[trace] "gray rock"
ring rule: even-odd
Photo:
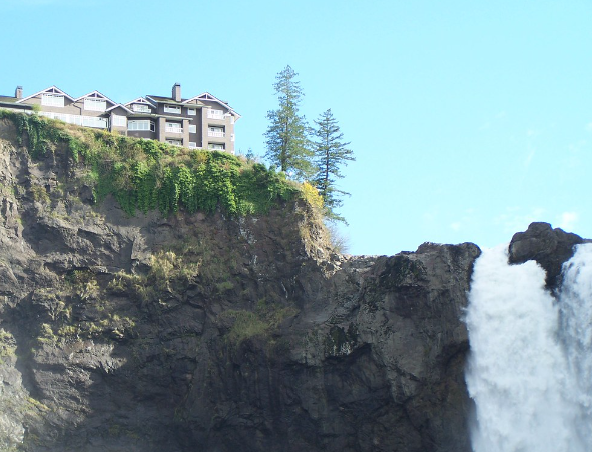
[[[473,263],[481,251],[474,244],[448,245],[424,244],[415,252],[390,256],[340,256],[330,248],[324,227],[303,202],[288,202],[264,216],[231,220],[218,213],[174,216],[163,220],[156,213],[128,218],[111,198],[93,207],[88,189],[69,174],[80,170],[64,157],[65,149],[56,146],[53,157],[36,163],[29,160],[25,149],[16,149],[12,125],[0,119],[0,137],[13,137],[0,143],[0,177],[4,186],[0,214],[0,326],[9,333],[15,352],[0,365],[0,378],[7,389],[0,393],[1,407],[26,406],[26,410],[6,410],[0,417],[0,444],[18,444],[28,452],[168,451],[331,451],[470,452],[467,423],[472,407],[464,381],[464,366],[468,349],[468,333],[462,320]],[[34,199],[31,183],[50,188],[46,197]]]
[[[575,234],[566,232],[559,228],[553,229],[549,223],[539,222],[534,222],[529,225],[527,231],[515,233],[509,245],[509,262],[513,264],[523,263],[529,260],[535,260],[546,272],[546,284],[548,288],[555,290],[561,285],[561,273],[563,263],[570,259],[573,255],[575,251],[575,245],[588,241]]]

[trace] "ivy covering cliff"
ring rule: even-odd
[[[164,216],[177,212],[180,208],[190,213],[201,211],[211,213],[220,208],[231,216],[265,213],[280,200],[288,200],[300,195],[305,197],[314,205],[322,204],[319,195],[307,185],[303,185],[287,180],[284,173],[269,169],[259,163],[251,163],[227,153],[200,149],[191,150],[151,140],[125,137],[119,134],[74,126],[35,115],[27,115],[0,109],[0,119],[7,118],[17,126],[19,145],[26,139],[32,159],[45,158],[61,144],[67,147],[72,162],[85,169],[81,175],[93,191],[96,201],[100,201],[110,194],[114,196],[127,214],[133,215],[138,211],[146,213],[157,208]]]

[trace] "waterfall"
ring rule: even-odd
[[[579,246],[575,255],[564,267],[564,283],[557,300],[544,288],[545,272],[533,260],[521,265],[508,265],[507,245],[485,250],[480,258],[476,261],[466,317],[471,349],[466,375],[468,390],[476,405],[476,414],[472,431],[472,444],[474,452],[587,452],[592,450],[592,244]]]
[[[568,397],[575,407],[574,420],[575,437],[579,444],[586,445],[586,450],[592,450],[592,244],[579,246],[575,255],[564,267],[564,279],[560,297],[561,319],[561,337],[565,347],[569,374],[571,378]]]

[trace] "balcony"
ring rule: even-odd
[[[108,119],[99,117],[86,116],[80,115],[65,114],[50,112],[39,112],[39,115],[47,117],[51,119],[57,119],[67,123],[81,126],[105,129],[108,128]]]
[[[224,114],[222,110],[210,109],[208,109],[207,112],[207,118],[212,119],[216,119],[223,120],[224,118]]]
[[[225,132],[221,131],[216,131],[208,130],[208,137],[221,137],[221,138],[225,137]]]
[[[132,109],[134,112],[147,113],[151,113],[151,108],[150,110],[149,106],[142,104],[134,104],[132,105]]]
[[[171,133],[182,134],[183,132],[183,128],[178,126],[172,126],[168,124],[167,124],[165,128],[165,130],[167,133]]]
[[[181,114],[181,107],[178,106],[166,105],[164,107],[164,112],[167,113]]]

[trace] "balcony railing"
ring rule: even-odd
[[[108,119],[104,118],[88,116],[66,114],[50,112],[39,112],[40,115],[53,119],[57,119],[65,122],[71,124],[88,127],[99,128],[103,129],[108,128]]]
[[[140,104],[133,104],[132,107],[132,109],[134,112],[149,113],[151,112],[150,108],[146,105]]]
[[[167,125],[165,129],[167,133],[168,132],[171,133],[175,133],[182,134],[183,132],[183,128],[179,127],[171,127]]]
[[[180,107],[164,105],[164,112],[167,113],[181,114],[181,109]]]
[[[207,118],[214,119],[224,119],[224,115],[222,110],[216,110],[208,109],[207,112]]]
[[[208,131],[208,136],[211,137],[225,137],[225,133],[221,131]]]

